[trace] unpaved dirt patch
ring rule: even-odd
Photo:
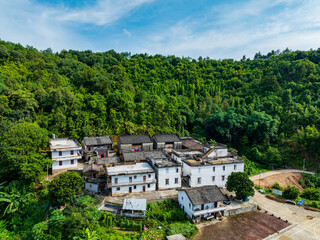
[[[270,235],[275,233],[292,224],[273,216],[267,213],[261,212],[253,211],[246,213],[230,216],[225,220],[221,222],[208,226],[201,228],[199,232],[193,240],[231,240],[229,239],[238,240],[252,240],[263,239]]]
[[[303,189],[302,187],[299,183],[300,178],[301,180],[301,173],[281,173],[266,177],[265,180],[262,177],[260,180],[260,186],[263,186],[264,183],[266,188],[271,188],[274,183],[277,182],[279,183],[281,187],[285,188],[289,185],[292,186],[296,186],[302,193]],[[259,179],[254,180],[254,182],[255,185],[259,185]]]

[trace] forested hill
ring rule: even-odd
[[[237,61],[231,59],[217,60],[206,58],[193,59],[159,55],[151,56],[144,54],[134,55],[112,51],[101,53],[94,53],[90,51],[64,51],[53,54],[51,50],[39,51],[33,48],[0,41],[0,123],[1,145],[5,146],[7,139],[15,128],[20,129],[24,122],[32,122],[51,133],[55,133],[57,137],[68,137],[80,140],[85,136],[103,135],[108,134],[114,136],[121,134],[178,132],[181,136],[190,135],[205,141],[213,140],[224,143],[228,143],[252,160],[270,163],[280,167],[286,164],[302,167],[302,159],[306,158],[309,167],[313,167],[320,158],[320,65],[320,49],[315,51],[296,51],[272,52],[266,55],[256,54],[254,60],[244,59]]]

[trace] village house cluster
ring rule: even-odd
[[[131,193],[174,189],[178,190],[178,199],[181,207],[190,218],[212,218],[216,213],[223,214],[225,207],[222,202],[226,199],[219,188],[225,188],[228,176],[233,172],[244,172],[244,161],[233,151],[223,144],[204,145],[200,142],[190,137],[180,137],[176,134],[156,134],[151,137],[145,133],[141,135],[127,135],[119,136],[117,140],[117,147],[115,147],[110,136],[85,137],[80,145],[76,140],[68,139],[57,139],[53,137],[50,141],[50,147],[53,162],[52,169],[53,173],[63,170],[77,167],[78,160],[83,159],[84,163],[83,174],[86,182],[84,187],[89,191],[95,193],[105,192],[114,197]]]

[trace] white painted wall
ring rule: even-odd
[[[143,192],[143,186],[145,186],[146,192],[149,191],[155,191],[156,189],[156,185],[157,184],[153,183],[149,185],[151,186],[149,187],[148,188],[148,184],[136,185],[135,184],[136,188],[135,190],[134,185],[126,186],[112,187],[111,192],[112,192],[112,196],[123,195],[121,194],[129,193],[129,187],[133,188],[132,189],[132,193],[139,192]],[[119,190],[117,189],[120,188]]]
[[[193,166],[193,167],[188,166],[191,168],[191,173],[186,175],[190,176],[190,180],[189,183],[190,187],[197,187],[209,185],[216,185],[219,187],[225,188],[228,176],[233,172],[243,172],[244,170],[244,163],[238,163],[234,164],[214,165]],[[198,183],[198,178],[201,178],[201,183]],[[214,182],[212,178],[212,177],[215,177]],[[185,171],[185,167],[186,163],[184,166],[184,173]],[[224,176],[224,180],[222,180],[222,176]],[[234,169],[234,166],[236,166],[236,169]],[[222,168],[225,167],[225,169]],[[212,169],[215,168],[215,170]]]
[[[177,167],[161,168],[157,168],[158,176],[157,183],[158,181],[158,189],[160,190],[164,189],[179,188],[181,187],[181,166],[175,166]],[[166,179],[169,179],[169,185],[166,185]],[[175,183],[175,179],[177,178],[178,179],[178,183]],[[178,173],[177,171],[178,168]]]
[[[226,157],[228,153],[228,149],[226,148],[224,149],[216,149],[208,155],[209,158],[218,157]]]
[[[190,166],[187,164],[183,162],[182,161],[183,172],[183,176],[190,176],[191,174],[191,166]]]
[[[99,191],[99,185],[95,183],[91,183],[87,182],[85,184],[85,189],[89,191],[94,193],[98,193]]]
[[[153,171],[153,173],[137,174],[122,175],[112,176],[111,178],[112,180],[112,184],[116,184],[115,178],[116,179],[117,177],[118,181],[118,184],[129,183],[129,178],[132,177],[132,182],[143,182],[143,176],[146,176],[146,181],[154,180],[155,178],[155,174]],[[136,178],[134,177],[135,175],[136,177]],[[150,174],[150,178],[149,175]]]
[[[62,162],[62,166],[59,165],[59,160],[57,159],[55,160],[53,160],[52,166],[52,170],[58,170],[68,168],[77,167],[78,160],[76,159],[74,159],[74,164],[71,164],[71,160],[63,160]]]
[[[185,191],[178,191],[178,198],[179,204],[181,208],[191,219],[193,214],[192,212],[192,208],[193,208],[192,204],[189,199]]]

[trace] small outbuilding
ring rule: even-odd
[[[169,235],[171,236],[166,236],[165,240],[187,240],[187,238],[185,238],[180,232],[179,234]]]
[[[132,218],[145,218],[146,204],[146,199],[124,199],[123,206],[119,215]]]

